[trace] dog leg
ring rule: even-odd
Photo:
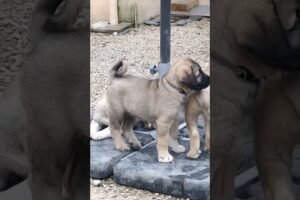
[[[204,121],[205,137],[205,151],[210,151],[210,116],[209,118],[210,113],[206,113],[204,116]]]
[[[265,127],[261,129],[257,132],[256,139],[256,159],[261,181],[264,189],[265,195],[265,200],[278,200],[282,199],[289,200],[294,200],[296,199],[293,193],[292,188],[292,176],[291,167],[292,165],[293,141],[288,139],[289,133],[285,131],[277,126],[274,127],[273,123],[268,126],[267,123],[263,123]],[[282,134],[281,138],[277,137]]]
[[[158,119],[156,123],[157,127],[157,142],[158,160],[160,162],[172,162],[173,160],[173,156],[169,153],[168,148],[169,135],[172,123],[164,119]]]
[[[265,193],[265,200],[278,200],[282,199],[287,200],[295,200],[296,198],[292,190],[292,168],[293,150],[295,146],[295,136],[299,134],[298,124],[298,117],[291,103],[282,92],[281,87],[280,89],[274,88],[268,88],[264,94],[265,94],[260,100],[257,116],[257,131],[255,137],[255,150],[258,169]]]
[[[190,149],[186,156],[189,158],[195,159],[199,157],[201,152],[200,149],[200,139],[199,135],[198,128],[197,120],[193,119],[191,119],[191,116],[186,116],[187,127],[190,140]]]
[[[122,133],[122,128],[120,124],[115,122],[111,123],[110,122],[109,130],[110,128],[110,132],[115,144],[115,148],[120,151],[123,151],[130,150],[130,148],[129,146],[124,140],[121,133]]]
[[[142,146],[140,142],[136,137],[133,131],[134,119],[130,118],[131,117],[126,117],[126,120],[123,125],[123,132],[125,137],[127,138],[130,145],[134,150],[138,150],[142,148]]]
[[[184,150],[186,150],[184,146],[179,144],[178,141],[178,120],[176,120],[178,119],[174,120],[173,125],[172,123],[171,129],[169,141],[169,146],[171,149],[173,151],[177,153],[182,153],[186,151]]]
[[[236,164],[234,159],[233,158],[232,153],[228,152],[225,152],[224,148],[220,148],[218,149],[220,150],[214,149],[219,147],[215,146],[212,148],[211,157],[211,199],[218,200],[233,200],[234,198],[234,180],[236,168]]]
[[[279,200],[283,199],[288,200],[296,200],[296,199],[292,191],[292,176],[291,172],[292,154],[292,148],[288,148],[276,145],[271,148],[267,150],[259,150],[257,157],[257,163],[260,174],[260,176],[265,193],[265,200]],[[267,147],[265,146],[270,144],[264,144],[260,147],[258,147],[259,149]]]

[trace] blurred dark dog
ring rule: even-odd
[[[252,140],[255,132],[257,132],[256,145],[257,161],[261,178],[266,194],[266,199],[295,199],[291,189],[291,174],[290,169],[292,149],[297,141],[299,130],[297,119],[299,103],[296,90],[298,86],[297,75],[300,68],[300,35],[299,1],[295,0],[282,1],[276,0],[256,0],[252,1],[242,0],[226,0],[212,3],[212,27],[211,41],[212,63],[211,67],[212,83],[212,118],[211,123],[214,130],[211,136],[212,195],[211,199],[234,200],[234,178],[240,157],[250,152],[243,151],[243,144]],[[260,108],[255,112],[257,106]]]
[[[26,152],[29,164],[29,182],[33,198],[38,200],[69,199],[86,199],[89,195],[89,146],[89,49],[89,26],[75,26],[79,15],[87,4],[85,0],[41,0],[36,3],[33,13],[33,19],[30,31],[32,49],[25,63],[23,76],[21,84],[21,92],[22,102],[26,117]]]

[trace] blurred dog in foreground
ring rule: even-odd
[[[24,65],[24,73],[21,85],[22,103],[26,116],[26,145],[30,168],[29,173],[29,182],[33,199],[38,200],[86,199],[89,195],[89,156],[89,142],[88,138],[89,122],[89,51],[84,49],[89,49],[89,26],[83,27],[74,27],[75,22],[86,4],[86,0],[39,0],[36,4],[33,13],[33,19],[30,31],[32,49]]]

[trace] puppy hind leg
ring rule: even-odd
[[[204,118],[204,122],[205,136],[205,151],[210,151],[210,120],[209,113],[207,113],[206,115],[205,113],[203,120]]]
[[[133,131],[134,119],[129,117],[126,117],[126,119],[124,123],[123,124],[123,133],[126,139],[128,139],[129,144],[134,150],[138,150],[142,148],[142,146],[140,142],[136,137]]]
[[[189,158],[195,159],[199,157],[201,152],[200,149],[200,138],[198,130],[197,118],[192,116],[187,116],[186,114],[186,120],[188,132],[190,140],[190,149],[186,156]]]
[[[121,124],[117,122],[112,122],[114,123],[110,123],[109,128],[110,132],[115,144],[115,148],[120,151],[123,151],[130,150],[130,149],[129,145],[125,142],[122,136],[122,129]]]
[[[172,124],[170,132],[169,145],[169,146],[171,149],[173,151],[177,153],[182,153],[186,151],[184,150],[186,150],[184,146],[179,144],[178,141],[178,121],[176,118]]]

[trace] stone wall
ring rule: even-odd
[[[150,18],[155,17],[160,15],[160,0],[118,0],[118,6],[119,22],[129,22],[134,23],[135,19],[135,1],[136,3],[136,9],[137,21],[139,24],[144,22],[143,21]],[[91,0],[91,24],[92,24],[98,21],[109,21],[109,0]]]

